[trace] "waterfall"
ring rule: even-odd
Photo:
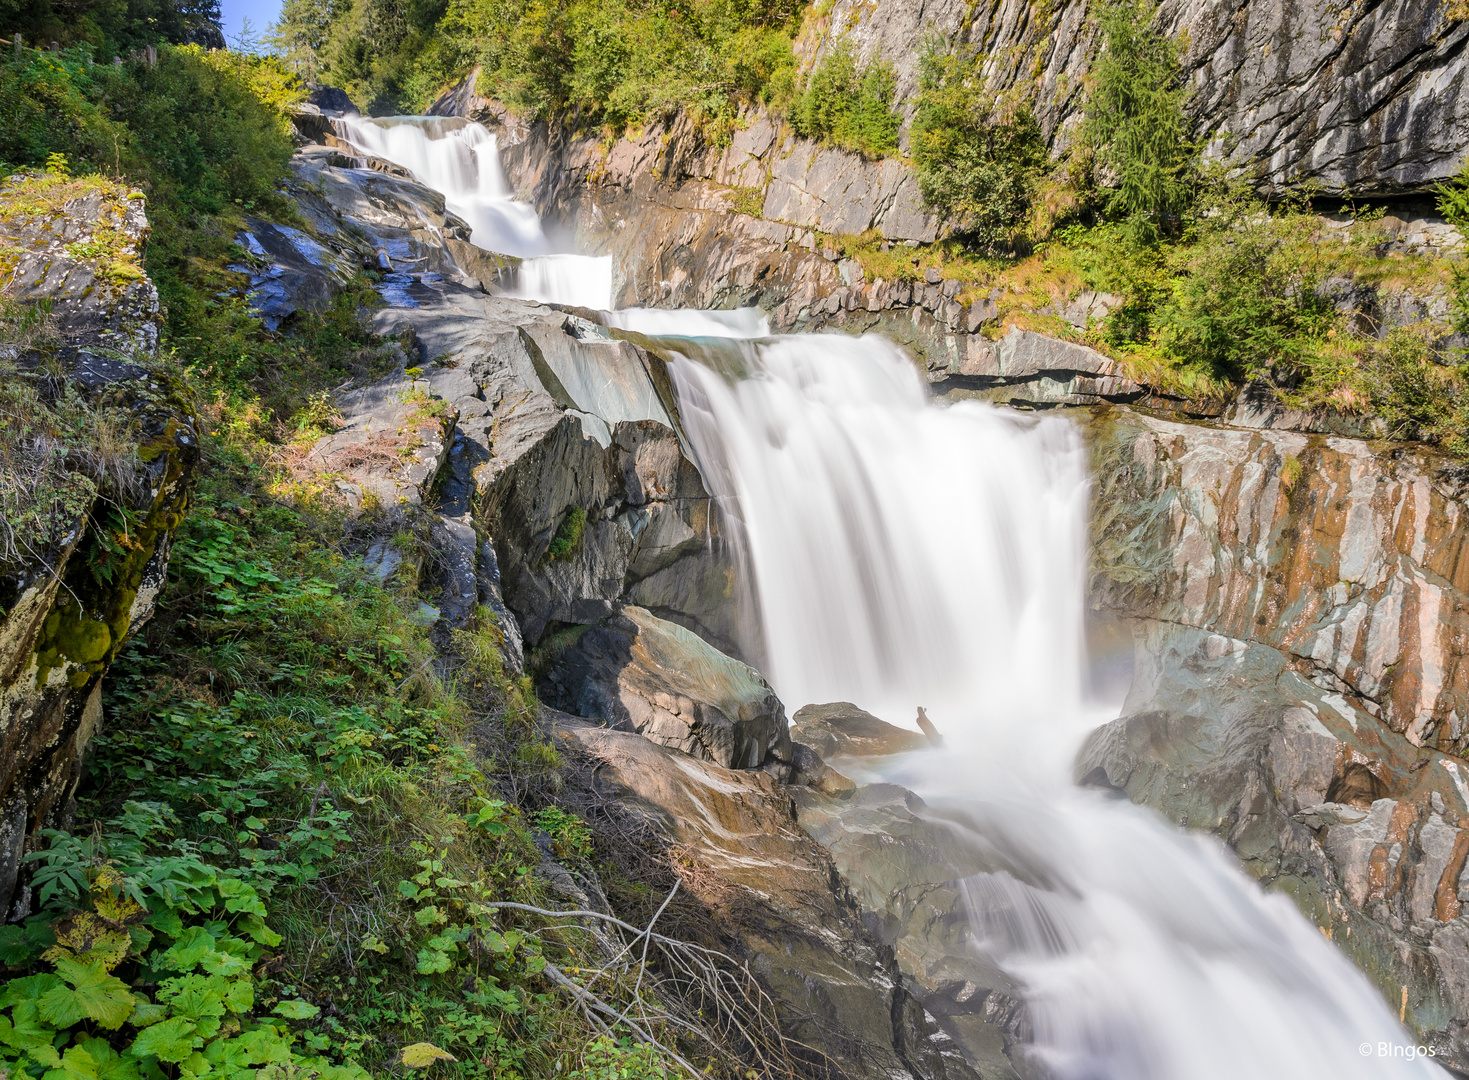
[[[514,198],[500,162],[497,137],[480,124],[457,117],[410,116],[383,118],[340,117],[333,121],[340,137],[366,154],[392,162],[410,171],[422,184],[443,194],[447,208],[471,225],[471,241],[480,248],[522,258],[516,295],[528,299],[602,309],[612,307],[612,258],[597,257],[555,252],[533,207]]]
[[[767,340],[747,349],[744,379],[680,358],[670,368],[685,429],[707,485],[723,505],[741,560],[764,671],[790,710],[811,702],[850,701],[902,724],[923,704],[946,736],[945,754],[915,754],[883,765],[878,777],[906,784],[1010,868],[964,881],[975,942],[1024,986],[1038,1058],[1056,1080],[1314,1080],[1445,1075],[1427,1060],[1384,1059],[1360,1048],[1411,1042],[1374,988],[1283,896],[1267,894],[1247,879],[1216,839],[1181,833],[1151,811],[1073,785],[1070,766],[1086,732],[1108,718],[1083,695],[1083,577],[1086,554],[1087,464],[1077,430],[1060,416],[1027,417],[970,401],[942,408],[928,400],[917,372],[897,348],[880,339],[811,335]]]

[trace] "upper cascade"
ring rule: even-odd
[[[515,199],[499,160],[498,137],[476,122],[455,117],[405,116],[382,118],[343,116],[332,119],[338,137],[370,156],[381,158],[409,170],[421,183],[443,194],[447,207],[471,226],[471,240],[479,248],[523,258],[515,295],[528,299],[604,310],[613,307],[612,257],[557,252],[532,205]]]

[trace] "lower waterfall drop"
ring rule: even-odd
[[[789,708],[844,699],[902,724],[923,704],[945,735],[945,751],[891,759],[878,777],[913,788],[931,808],[994,855],[1003,869],[964,880],[975,942],[1025,988],[1035,1058],[1057,1080],[1335,1080],[1446,1075],[1428,1060],[1384,1059],[1369,1049],[1410,1040],[1369,981],[1282,895],[1266,893],[1248,879],[1216,839],[1179,832],[1154,812],[1073,784],[1071,764],[1086,732],[1108,719],[1082,693],[1088,465],[1078,430],[1060,416],[1028,417],[969,401],[942,408],[929,401],[916,370],[896,347],[878,338],[809,335],[756,342],[741,380],[683,358],[670,366],[684,427],[702,473],[731,527],[760,641],[746,645]]]

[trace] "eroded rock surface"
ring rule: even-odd
[[[766,773],[728,770],[627,733],[563,722],[557,729],[558,742],[588,755],[596,765],[593,782],[597,799],[611,801],[651,825],[665,843],[689,853],[694,861],[681,880],[708,907],[739,958],[745,959],[775,999],[786,1037],[806,1049],[800,1052],[818,1072],[879,1080],[966,1080],[1013,1075],[1007,1071],[975,1071],[949,1033],[936,1020],[894,962],[892,950],[868,930],[829,853],[798,826],[789,795]],[[1005,1036],[996,1029],[991,1040],[998,1045]]]
[[[719,652],[690,631],[629,604],[614,617],[581,633],[574,644],[559,651],[541,677],[540,693],[545,701],[574,715],[604,721],[607,725],[637,732],[653,742],[730,769],[753,769],[763,765],[781,780],[790,777],[791,743],[784,707],[764,679],[750,667]]]
[[[1421,0],[1403,5],[1335,4],[1317,0],[1298,5],[1246,0],[1222,6],[1193,0],[1163,3],[1159,21],[1184,42],[1183,75],[1194,91],[1189,106],[1198,133],[1212,137],[1211,152],[1245,168],[1263,188],[1278,189],[1312,181],[1328,192],[1383,193],[1422,189],[1453,174],[1469,141],[1469,103],[1462,91],[1469,26],[1442,0]],[[880,58],[895,66],[899,99],[916,93],[922,45],[929,33],[975,45],[992,58],[984,70],[989,88],[997,92],[1023,90],[1034,94],[1035,112],[1054,148],[1066,145],[1081,112],[1083,77],[1099,45],[1085,5],[1067,2],[1037,11],[1020,4],[977,9],[955,0],[925,0],[917,5],[889,0],[837,0],[809,55],[822,56],[839,38],[851,41],[863,58]]]
[[[903,729],[882,720],[848,702],[806,705],[795,712],[791,722],[791,735],[794,740],[809,746],[824,758],[847,756],[854,757],[887,755],[928,748],[929,742],[922,733]]]
[[[1272,431],[1235,431],[1168,422],[1122,410],[1106,410],[1093,419],[1099,486],[1093,525],[1099,541],[1094,603],[1133,618],[1137,674],[1122,717],[1093,735],[1077,763],[1078,781],[1116,788],[1191,828],[1214,832],[1230,844],[1253,876],[1285,892],[1354,959],[1441,1060],[1460,1068],[1469,1062],[1468,920],[1461,912],[1469,893],[1469,762],[1464,761],[1466,621],[1469,617],[1465,522],[1469,477],[1461,465],[1406,446],[1383,450],[1358,440]]]

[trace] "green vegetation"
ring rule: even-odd
[[[118,1080],[194,1077],[339,1080],[429,1066],[441,1077],[664,1078],[670,1058],[625,1034],[601,1035],[551,975],[598,965],[597,941],[585,930],[499,904],[557,908],[539,875],[538,831],[573,871],[604,855],[576,814],[557,804],[559,756],[543,734],[530,684],[505,672],[496,620],[486,611],[441,654],[417,621],[419,572],[403,569],[385,591],[361,559],[376,538],[416,550],[428,526],[398,509],[346,516],[324,478],[301,467],[301,449],[333,424],[324,389],[379,368],[395,347],[375,340],[361,315],[377,301],[367,280],[351,283],[332,308],[268,332],[246,311],[224,262],[243,257],[231,241],[247,212],[291,221],[290,204],[278,192],[290,146],[283,110],[301,91],[276,61],[163,46],[157,63],[96,67],[84,47],[0,59],[0,75],[20,89],[2,101],[33,122],[0,130],[6,169],[52,167],[0,189],[0,221],[58,213],[80,193],[126,200],[143,191],[155,229],[143,257],[168,306],[159,372],[186,385],[207,419],[200,476],[175,545],[160,611],[115,661],[104,689],[105,730],[94,740],[73,830],[47,833],[49,846],[27,857],[38,911],[0,934],[0,1056],[13,1077]],[[128,413],[107,399],[82,400],[66,387],[46,309],[8,303],[0,310],[0,336],[19,353],[0,373],[8,465],[35,464],[46,483],[0,490],[8,523],[90,503],[97,485],[133,471]],[[596,992],[621,1012],[638,992],[635,970],[603,974]],[[70,253],[104,268],[130,257],[100,230]],[[102,519],[92,524],[99,545],[116,536]],[[88,564],[105,573],[111,556],[99,547]],[[647,1032],[673,1046],[673,1036],[655,1021]],[[404,557],[405,569],[429,562],[419,549]]]
[[[983,55],[966,47],[945,48],[935,43],[928,47],[921,62],[920,87],[912,128],[912,158],[923,197],[958,234],[982,250],[1004,251],[1022,247],[1036,231],[1032,217],[1033,204],[1048,163],[1048,154],[1036,119],[1025,105],[991,99],[984,91],[982,80]]]
[[[572,507],[562,520],[548,546],[547,555],[548,560],[564,559],[570,557],[579,547],[587,521],[587,512],[582,507]]]
[[[894,109],[895,76],[890,66],[880,62],[859,66],[849,43],[844,38],[835,44],[805,80],[790,110],[790,121],[799,134],[872,157],[879,157],[896,151],[901,118]]]
[[[1104,47],[1093,63],[1087,97],[1084,140],[1094,156],[1094,167],[1107,177],[1103,205],[1109,217],[1131,219],[1152,228],[1167,228],[1190,205],[1198,148],[1189,137],[1190,124],[1183,110],[1186,93],[1180,69],[1178,44],[1153,28],[1156,10],[1151,0],[1106,0],[1097,17]]]
[[[551,6],[534,0],[452,0],[401,5],[382,0],[289,0],[276,38],[279,46],[349,93],[359,106],[377,113],[415,111],[475,64],[482,65],[479,90],[535,116],[566,115],[577,125],[605,125],[616,131],[686,108],[696,121],[717,135],[730,132],[739,103],[757,100],[781,102],[790,96],[795,67],[790,40],[801,4],[796,0],[689,0],[676,4],[584,0]]]
[[[149,45],[193,43],[208,47],[225,45],[219,29],[220,12],[218,0],[128,0],[124,4],[107,0],[0,0],[0,34],[9,37],[18,32],[29,45],[44,47],[54,40],[64,46],[87,43],[104,62]]]

